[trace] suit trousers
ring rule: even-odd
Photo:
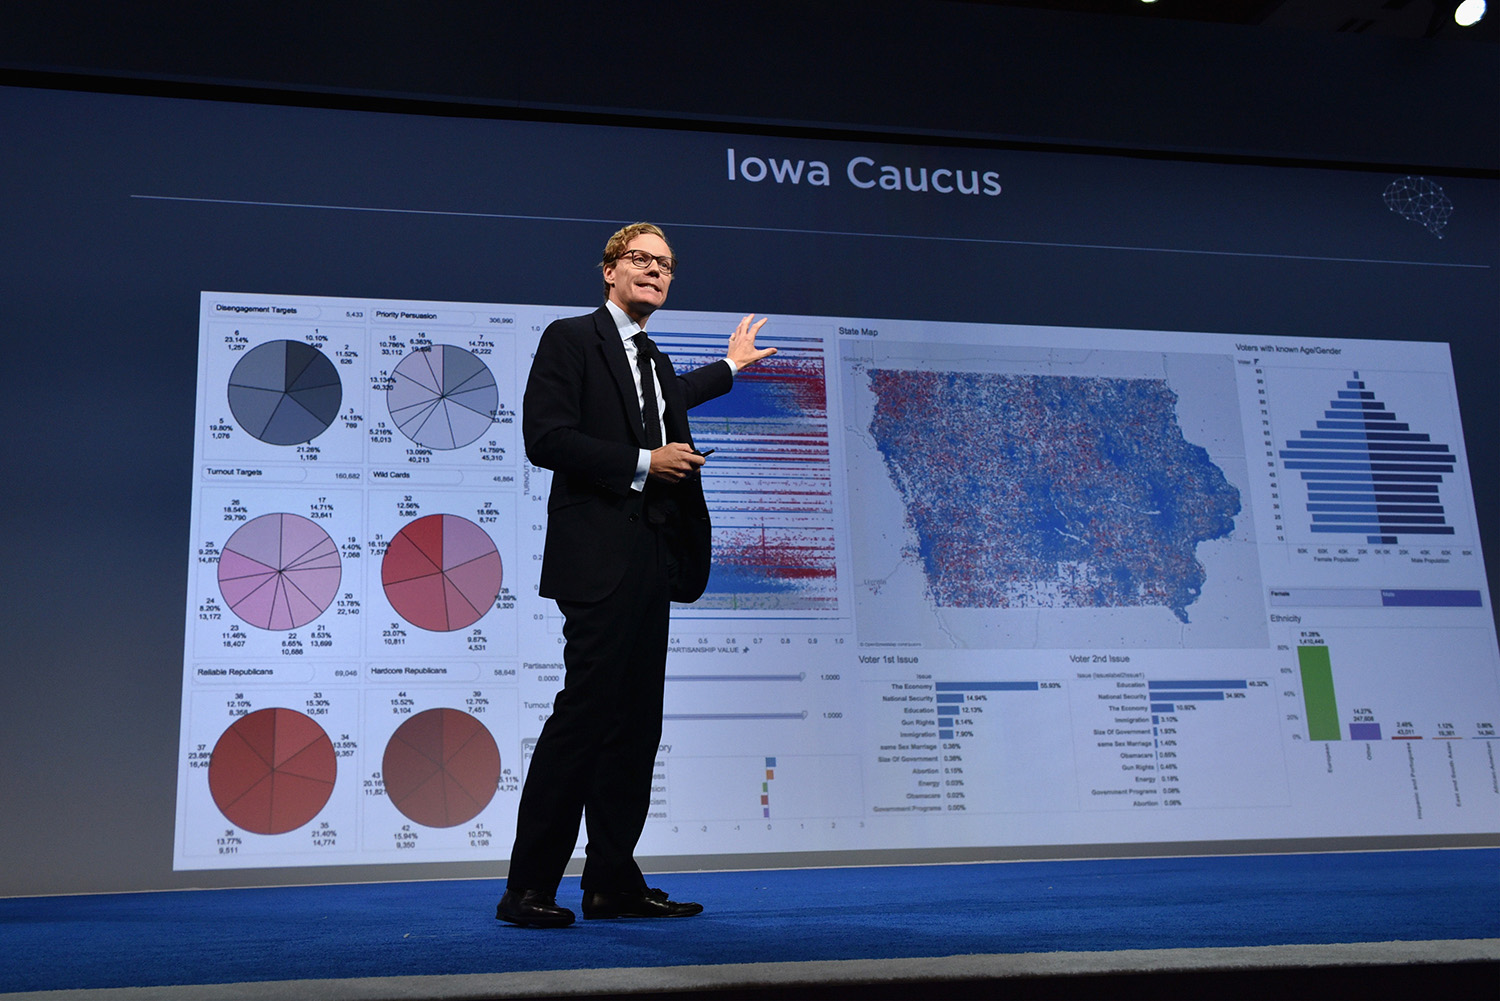
[[[565,679],[533,752],[522,793],[507,886],[517,890],[539,890],[554,894],[576,844],[581,814],[586,824],[587,856],[582,877],[582,889],[609,892],[640,892],[646,884],[633,856],[648,813],[653,772],[661,739],[665,666],[669,627],[668,562],[661,528],[640,520],[626,571],[616,590],[600,602],[557,602],[563,616]]]

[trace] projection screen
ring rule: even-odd
[[[0,157],[23,246],[12,263],[13,300],[35,337],[17,350],[41,374],[12,391],[35,450],[43,524],[19,549],[23,571],[52,566],[93,602],[89,624],[58,640],[77,604],[19,637],[25,655],[68,667],[31,683],[43,696],[98,675],[139,701],[77,710],[95,742],[176,795],[117,808],[171,824],[174,870],[504,861],[529,753],[561,681],[560,616],[536,591],[549,473],[527,463],[519,429],[529,357],[547,323],[599,305],[598,255],[610,231],[638,218],[661,224],[681,262],[670,301],[649,329],[680,370],[712,361],[741,314],[769,316],[761,339],[779,352],[692,415],[715,532],[715,570],[703,600],[674,609],[664,733],[641,855],[749,864],[766,853],[1122,851],[1185,844],[1410,838],[1414,844],[1496,831],[1500,656],[1481,531],[1494,566],[1498,192],[1492,178],[957,145],[541,122],[10,89],[0,107],[23,146]],[[110,737],[118,710],[170,723],[148,752]]]

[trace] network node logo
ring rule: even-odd
[[[1387,207],[1404,218],[1421,225],[1440,240],[1444,236],[1442,232],[1453,210],[1453,203],[1440,186],[1423,177],[1416,177],[1408,175],[1392,182],[1383,192],[1383,199]]]

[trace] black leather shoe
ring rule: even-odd
[[[586,919],[604,919],[626,917],[656,918],[694,916],[704,911],[699,903],[670,901],[666,892],[658,889],[648,889],[639,893],[619,892],[585,891],[582,903],[583,914]]]
[[[566,927],[574,922],[575,916],[572,911],[556,904],[555,895],[536,890],[506,890],[497,907],[496,918],[521,926],[542,927]]]

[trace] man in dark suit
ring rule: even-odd
[[[554,471],[539,594],[556,600],[563,615],[565,681],[535,748],[523,789],[507,885],[496,916],[515,924],[555,928],[573,923],[574,913],[556,903],[556,889],[575,844],[582,814],[587,826],[587,857],[581,880],[584,918],[691,916],[703,909],[647,887],[633,854],[647,815],[652,774],[660,736],[670,600],[695,601],[706,587],[710,562],[710,525],[699,472],[706,459],[693,446],[686,411],[731,389],[736,371],[776,351],[755,348],[755,336],[765,321],[745,316],[731,335],[726,358],[680,376],[643,331],[648,318],[665,301],[677,264],[661,229],[639,222],[612,235],[601,262],[607,303],[592,314],[555,321],[541,336],[523,400],[523,437],[531,463]]]

